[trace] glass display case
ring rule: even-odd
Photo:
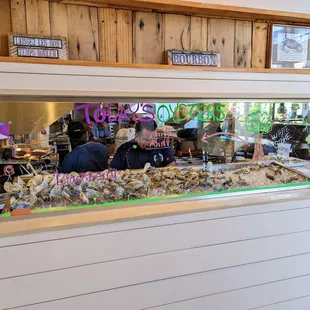
[[[22,134],[28,138],[30,145],[35,142],[38,149],[42,148],[38,139],[31,140],[29,134],[40,135],[50,132],[46,138],[50,146],[45,145],[45,150],[53,150],[33,157],[30,151],[23,154],[24,144],[9,145],[1,149],[3,155],[8,147],[15,150],[10,159],[2,156],[1,167],[3,174],[1,178],[2,217],[19,212],[23,214],[104,206],[139,201],[147,202],[199,196],[207,198],[215,194],[233,195],[237,192],[274,189],[275,188],[308,186],[310,174],[307,170],[309,155],[309,102],[242,102],[238,101],[216,102],[201,102],[191,103],[159,103],[113,104],[113,114],[109,104],[84,104],[84,109],[78,104],[68,106],[75,106],[74,110],[65,112],[73,114],[73,121],[78,121],[90,132],[104,121],[113,124],[113,133],[117,140],[95,141],[88,135],[89,143],[109,144],[110,167],[105,170],[81,171],[62,172],[62,163],[51,166],[57,151],[55,136],[62,136],[68,139],[62,104],[58,102],[59,112],[55,113],[46,131],[32,132],[30,123],[25,121],[26,115],[16,115],[10,126],[10,142],[16,136],[14,122],[18,122],[18,134],[21,134],[21,124],[25,122],[25,130]],[[132,122],[132,128],[127,128],[131,133],[118,150],[114,150],[114,145],[124,138],[118,135]],[[156,127],[138,131],[137,124],[152,124],[156,122]],[[17,162],[22,157],[27,156],[27,162],[23,163]],[[59,126],[59,133],[55,133],[55,121]],[[10,121],[4,117],[0,121],[5,124]],[[125,158],[118,155],[123,151]]]

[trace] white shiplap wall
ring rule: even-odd
[[[0,309],[55,310],[98,310],[132,310],[145,309],[168,310],[248,310],[252,309],[275,310],[310,310],[310,200],[298,200],[289,202],[195,213],[109,224],[19,236],[0,238],[0,256],[1,260],[0,277]]]
[[[18,63],[0,63],[0,100],[9,101],[52,101],[65,102],[71,100],[75,102],[99,102],[103,100],[109,102],[113,100],[137,103],[146,100],[159,100],[177,102],[199,99],[210,100],[238,99],[265,100],[273,99],[290,100],[289,98],[309,100],[310,96],[309,84],[310,80],[309,74],[268,73],[211,71],[155,69],[100,67],[56,65]]]

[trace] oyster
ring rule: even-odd
[[[144,167],[143,172],[145,173],[151,166],[152,165],[148,162],[147,162]]]
[[[12,208],[16,208],[17,206],[17,200],[15,196],[12,196],[10,200],[10,204]]]
[[[153,177],[153,179],[155,182],[159,182],[163,180],[163,176],[159,173],[156,173]]]
[[[144,173],[142,176],[142,179],[144,184],[148,184],[150,181],[150,179],[147,174]]]
[[[254,166],[250,169],[253,171],[259,171],[260,169],[261,168],[257,165]]]
[[[54,186],[50,192],[50,197],[53,198],[61,198],[62,196],[62,187],[60,186]]]
[[[104,192],[103,193],[106,198],[112,198],[113,196],[113,195],[108,189],[104,189]]]
[[[249,174],[251,172],[250,169],[246,168],[242,168],[240,172],[243,174]]]
[[[32,183],[33,184],[31,185],[38,186],[43,182],[43,176],[41,175],[37,175],[33,178]]]
[[[26,184],[20,177],[19,175],[17,178],[17,183],[23,186],[26,186]]]
[[[116,198],[118,199],[122,199],[124,195],[125,191],[123,187],[119,186],[118,186],[115,191]]]
[[[86,189],[86,193],[85,193],[87,198],[92,200],[97,199],[99,199],[99,194],[96,190],[90,189]]]
[[[16,191],[13,190],[14,186],[11,182],[5,182],[4,185],[4,189],[7,193],[12,194]]]
[[[241,186],[246,186],[248,184],[246,180],[243,176],[239,175],[238,182]]]
[[[144,186],[143,182],[136,180],[134,181],[132,181],[125,186],[126,189],[130,191],[132,190],[136,191],[144,187]]]
[[[82,192],[81,192],[79,196],[83,203],[85,204],[89,204],[89,200],[87,196]]]
[[[48,184],[46,180],[44,178],[43,181],[39,184],[41,185],[35,186],[34,187],[34,192],[37,194],[44,190],[44,189],[48,188]],[[36,184],[35,182],[34,184]]]
[[[273,181],[275,180],[275,176],[273,174],[266,172],[266,174],[265,174],[267,178]]]
[[[219,183],[217,184],[215,184],[213,188],[215,192],[216,191],[222,191],[223,189],[223,185]]]
[[[17,183],[5,182],[4,185],[4,189],[7,193],[11,194],[20,192],[23,188],[23,185]]]
[[[49,184],[53,181],[54,177],[53,175],[49,174],[48,174],[44,176],[44,181],[48,184]]]
[[[164,172],[163,175],[165,178],[173,179],[175,177],[175,173],[173,171],[169,170],[168,170]]]

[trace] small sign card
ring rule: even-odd
[[[20,57],[27,57],[42,58],[46,58],[59,59],[59,55],[58,50],[50,49],[34,48],[30,48],[18,47],[17,50],[17,56]]]
[[[220,53],[204,52],[186,51],[168,50],[168,63],[169,65],[192,66],[203,66],[220,67]]]
[[[278,146],[277,154],[278,156],[283,158],[287,158],[289,157],[292,150],[292,146],[291,144],[283,143],[279,143]]]
[[[67,42],[66,38],[62,37],[42,36],[31,35],[17,34],[9,34],[9,38],[10,54],[11,57],[26,57],[35,58],[58,59],[68,59]]]

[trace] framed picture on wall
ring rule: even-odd
[[[271,44],[270,67],[272,68],[303,69],[310,68],[310,45],[309,41],[310,37],[310,27],[273,24],[271,27]]]

